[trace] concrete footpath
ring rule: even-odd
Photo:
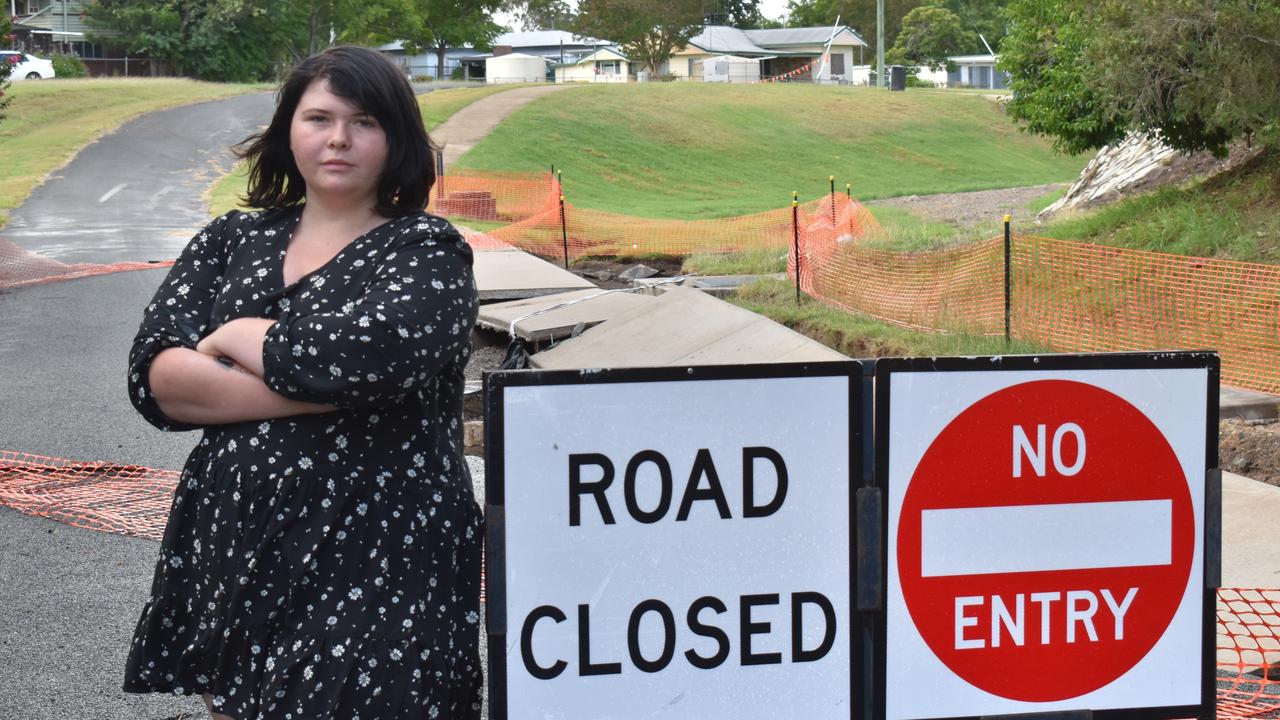
[[[429,133],[436,144],[444,147],[443,159],[446,170],[515,110],[539,98],[572,87],[565,85],[544,85],[504,91],[481,99],[463,108]]]

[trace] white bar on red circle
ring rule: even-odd
[[[1172,501],[1154,500],[1032,505],[927,510],[922,512],[921,575],[927,577],[1167,565],[1171,562],[1172,532]]]

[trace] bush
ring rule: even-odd
[[[460,66],[453,69],[450,74],[450,80],[459,81],[465,79],[465,71],[463,67]]]
[[[51,57],[51,61],[53,66],[56,78],[80,78],[88,76],[88,70],[82,59],[75,55],[58,53],[54,53]]]
[[[412,76],[411,81],[415,83],[420,83],[433,82],[435,77],[425,74],[418,74]]]

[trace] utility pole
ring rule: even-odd
[[[882,88],[888,88],[888,79],[884,61],[885,29],[885,0],[877,0],[877,85]]]

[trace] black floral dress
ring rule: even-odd
[[[151,423],[165,430],[196,429],[162,415],[148,386],[149,364],[163,348],[188,347],[228,320],[249,316],[276,319],[264,342],[265,383],[287,398],[338,405],[331,413],[205,427],[181,474],[159,555],[151,595],[142,613],[127,661],[125,691],[212,695],[215,709],[236,719],[395,720],[480,717],[481,669],[478,655],[481,519],[462,452],[461,399],[477,303],[469,246],[445,220],[424,214],[394,218],[352,242],[328,263],[284,288],[282,260],[301,211],[296,208],[263,213],[230,213],[215,220],[189,243],[148,306],[130,355],[130,400]]]

